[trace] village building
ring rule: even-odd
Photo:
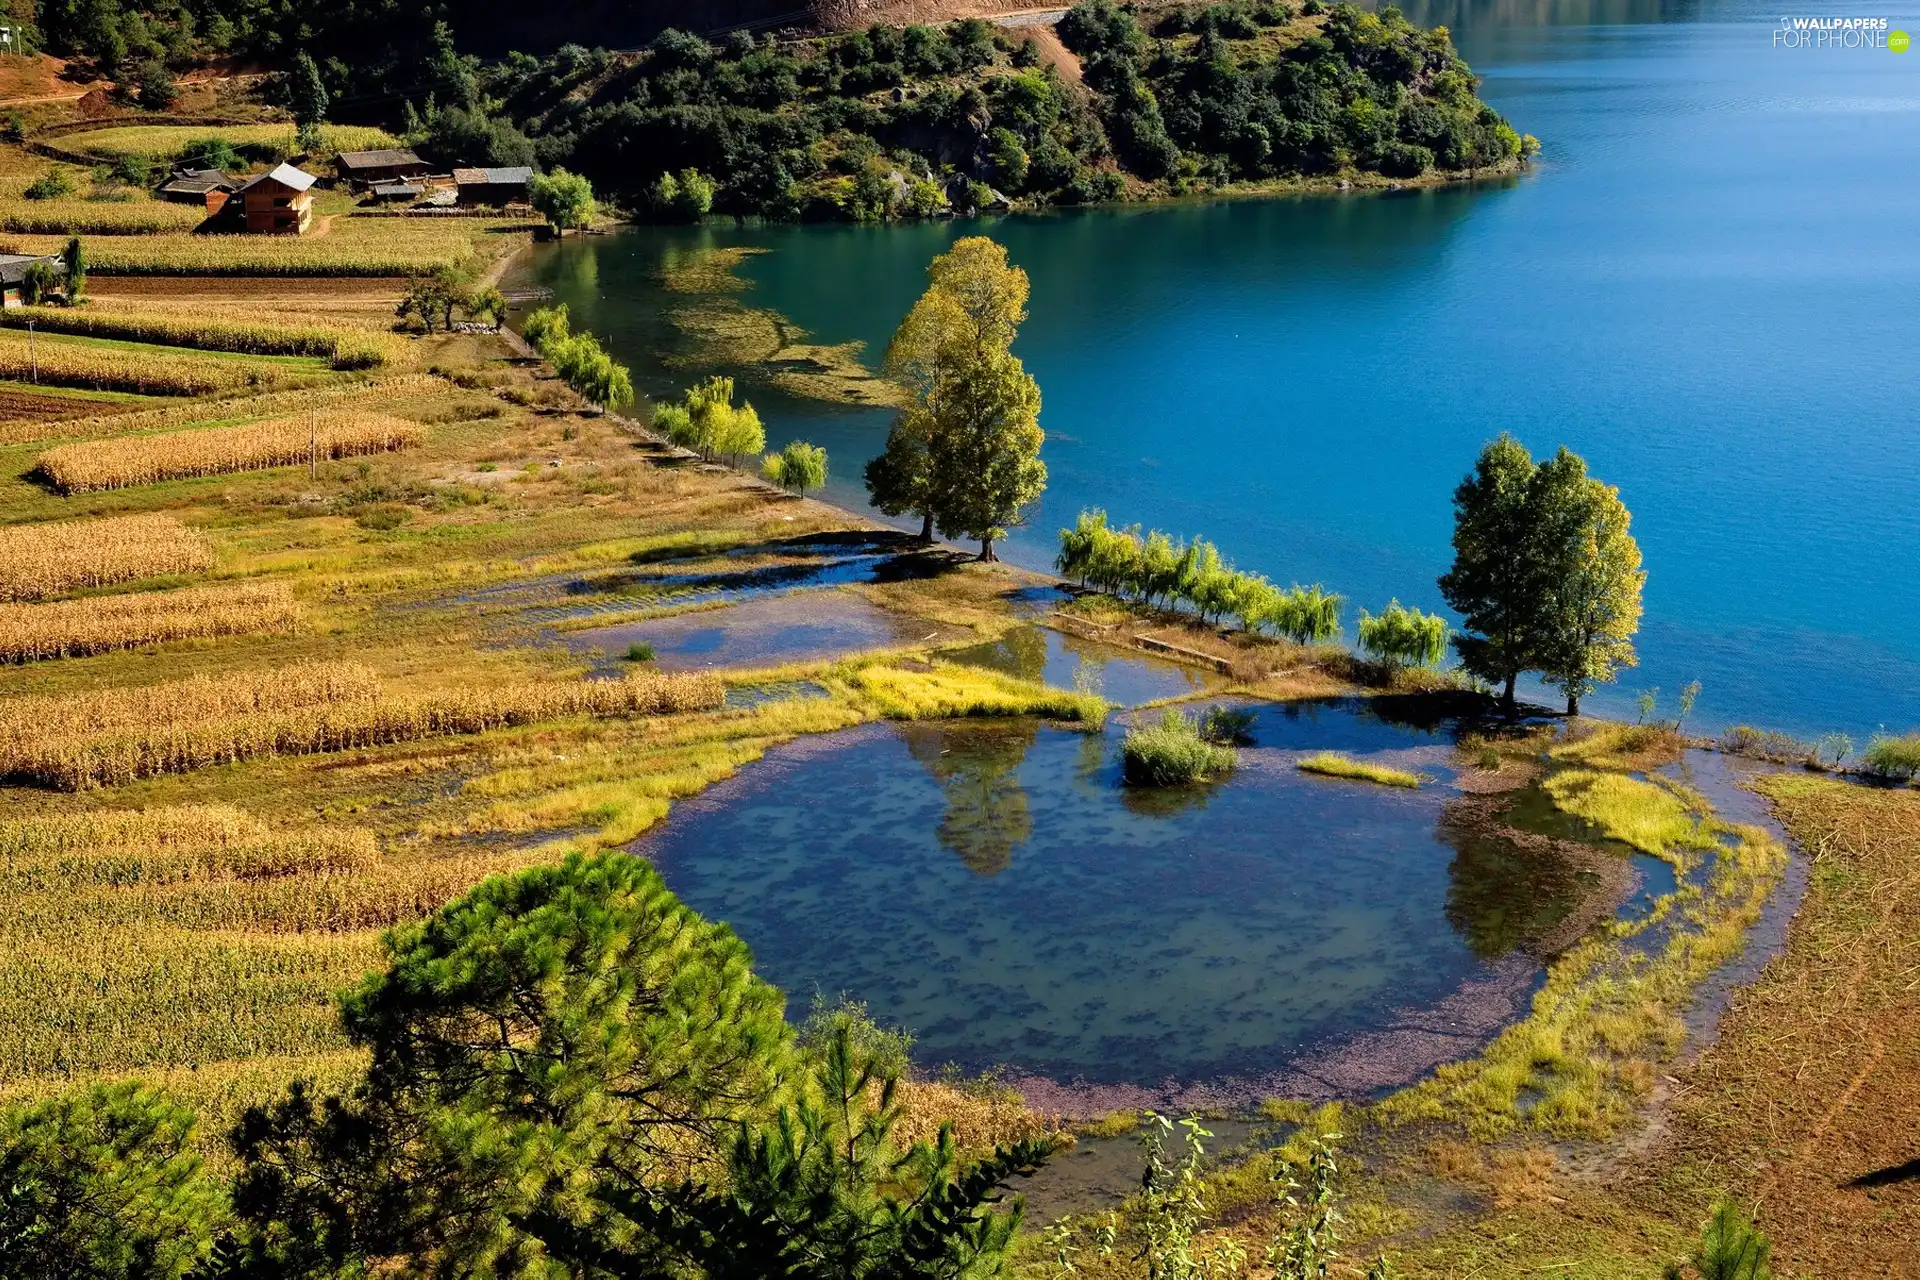
[[[369,186],[400,183],[429,174],[431,166],[410,149],[381,149],[377,150],[340,152],[336,161],[336,172],[341,179],[350,183]]]
[[[529,166],[491,168],[455,168],[454,177],[459,205],[502,206],[527,203],[533,170]]]
[[[0,254],[0,304],[9,309],[25,305],[23,286],[28,272],[35,263],[44,264],[55,276],[64,281],[67,269],[64,260],[58,255],[41,256],[17,254]]]
[[[219,170],[209,169],[180,169],[154,193],[164,201],[200,204],[209,216],[219,213],[238,185],[237,181]]]
[[[242,206],[245,230],[252,233],[302,234],[310,227],[312,218],[312,187],[316,181],[315,177],[290,164],[282,163],[269,172],[250,179],[239,187],[234,197]]]

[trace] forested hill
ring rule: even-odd
[[[476,55],[521,27],[495,21],[497,0],[396,4],[389,0],[198,0],[159,13],[114,0],[42,0],[34,41],[120,76],[152,59],[180,66],[222,51],[284,67],[303,51],[316,59],[337,119],[402,127],[441,162],[568,166],[638,212],[676,218],[712,210],[784,218],[891,218],[979,208],[1152,198],[1238,185],[1402,181],[1497,171],[1519,163],[1532,145],[1476,97],[1477,83],[1443,29],[1420,30],[1391,7],[1377,14],[1317,0],[1257,0],[1141,6],[1082,0],[1050,31],[1000,27],[980,19],[781,40],[741,29],[714,41],[671,27],[633,53],[569,43],[542,57],[520,51],[488,60]],[[561,0],[537,13],[545,31],[581,29],[601,9],[650,23],[668,9],[711,21],[752,11],[757,0],[713,0],[703,6]]]
[[[848,35],[773,45],[741,32],[716,45],[679,31],[666,32],[632,60],[568,49],[549,59],[513,58],[482,77],[482,88],[535,142],[540,161],[579,170],[637,203],[693,211],[659,175],[691,169],[717,182],[714,210],[788,218],[904,216],[1009,199],[1037,204],[1154,197],[1245,183],[1349,177],[1362,181],[1498,170],[1520,159],[1524,139],[1476,97],[1476,82],[1443,29],[1415,29],[1394,8],[1375,15],[1350,6],[1279,0],[1137,10],[1104,0],[1084,0],[1059,23],[1056,34],[1072,55],[1051,57],[1021,32],[973,19],[940,27],[878,27]]]

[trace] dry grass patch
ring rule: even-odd
[[[187,883],[249,881],[320,872],[358,872],[373,866],[380,853],[373,833],[359,828],[332,827],[276,831],[258,819],[230,805],[215,803],[44,815],[0,822],[0,892],[41,892],[87,886],[159,886]]]
[[[285,122],[218,126],[167,124],[120,125],[65,134],[59,141],[69,149],[100,155],[135,155],[155,159],[169,158],[180,154],[193,142],[217,137],[234,146],[285,144],[291,149],[295,144],[295,127]],[[386,148],[400,145],[388,132],[371,126],[323,125],[321,152]]]
[[[388,695],[370,670],[351,663],[316,663],[309,666],[198,677],[140,688],[16,698],[0,704],[0,777],[10,776],[65,790],[78,790],[265,757],[322,753],[473,733],[575,716],[628,717],[716,709],[724,702],[724,686],[716,677],[639,672],[620,680],[506,682],[413,695]]]
[[[423,443],[427,431],[417,423],[384,415],[344,411],[194,431],[90,441],[57,446],[41,456],[38,470],[63,493],[105,490],[183,478],[224,474],[396,451]]]
[[[81,656],[181,639],[242,634],[283,634],[292,630],[301,616],[289,585],[279,582],[236,582],[160,592],[98,597],[48,603],[0,605],[0,661],[20,662]]]
[[[398,277],[432,271],[476,254],[489,255],[505,252],[524,242],[524,235],[495,233],[524,231],[529,225],[522,220],[470,218],[440,219],[367,218],[335,214],[324,233],[299,236],[169,234],[100,238],[87,244],[90,269],[103,275],[186,275],[273,277],[306,276]],[[9,236],[1,247],[10,252],[40,254],[60,252],[66,242],[60,236]]]
[[[0,527],[0,602],[41,600],[78,589],[122,583],[150,577],[204,572],[214,566],[214,547],[205,536],[167,515],[138,514],[98,519]]]

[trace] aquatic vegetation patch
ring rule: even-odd
[[[1718,849],[1717,832],[1704,815],[1697,812],[1698,804],[1679,794],[1675,784],[1659,784],[1614,773],[1571,768],[1547,777],[1542,787],[1560,810],[1594,824],[1609,838],[1620,840],[1647,854],[1683,865],[1700,852]]]
[[[823,683],[842,686],[854,696],[855,702],[877,717],[896,719],[1034,715],[1096,727],[1104,722],[1109,704],[1092,694],[1049,689],[994,671],[935,660],[924,671],[877,664],[835,669],[822,677]]]
[[[1297,767],[1304,771],[1336,778],[1371,782],[1400,788],[1417,789],[1422,781],[1420,775],[1391,767],[1358,760],[1334,752],[1320,752],[1297,761]]]
[[[1644,771],[1670,764],[1679,759],[1686,745],[1685,738],[1665,725],[1646,725],[1609,724],[1600,726],[1583,736],[1566,740],[1549,748],[1548,755],[1556,761],[1602,769]]]
[[[1157,720],[1129,728],[1121,745],[1124,780],[1131,786],[1168,787],[1189,784],[1223,776],[1237,766],[1237,752],[1230,746],[1212,742],[1202,735],[1200,723],[1180,709],[1168,708]]]

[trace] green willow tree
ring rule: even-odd
[[[544,216],[560,236],[570,229],[580,229],[589,226],[596,215],[597,203],[592,183],[584,176],[571,173],[563,168],[556,168],[551,174],[534,176],[529,187],[529,200],[536,212]]]
[[[909,401],[889,435],[887,448],[867,469],[868,490],[876,506],[890,514],[919,514],[923,520],[923,536],[929,540],[936,525],[945,536],[979,539],[982,560],[995,560],[993,545],[1044,490],[1047,470],[1038,455],[1044,438],[1038,423],[1039,387],[1010,350],[1024,316],[1030,281],[1024,271],[1008,264],[1004,248],[983,236],[961,239],[929,265],[929,285],[895,334],[886,354],[887,375],[908,391]]]
[[[808,491],[823,488],[828,475],[826,450],[822,447],[794,440],[777,453],[768,454],[763,461],[763,476],[772,483],[802,496]]]

